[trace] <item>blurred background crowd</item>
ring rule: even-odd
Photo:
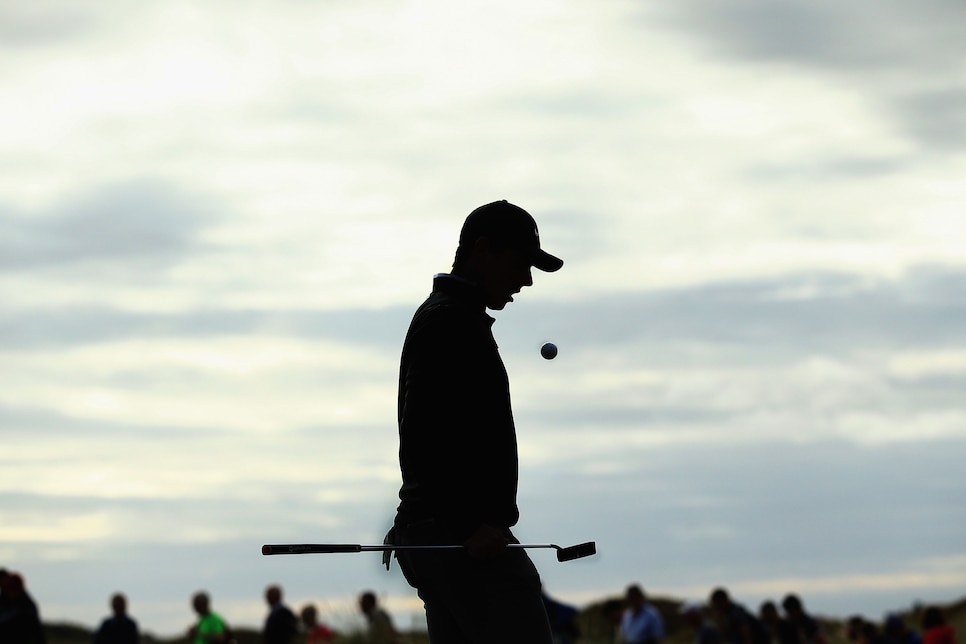
[[[778,601],[766,600],[754,610],[734,599],[725,587],[713,588],[705,601],[683,602],[649,597],[640,584],[630,584],[623,594],[582,609],[544,594],[544,601],[556,644],[841,644],[956,644],[956,632],[941,606],[914,606],[908,613],[889,613],[880,622],[857,614],[840,621],[811,615],[800,596],[791,592]],[[373,591],[362,591],[356,600],[366,627],[358,632],[343,633],[327,624],[314,604],[308,602],[294,610],[286,603],[282,586],[273,584],[265,587],[265,619],[259,631],[233,628],[231,621],[214,609],[212,599],[206,591],[195,592],[188,601],[193,613],[184,635],[171,641],[205,644],[336,644],[353,642],[377,644],[413,644],[426,641],[424,633],[399,631]],[[52,636],[21,573],[0,568],[0,644],[57,644],[87,640],[95,644],[140,644],[165,641],[143,633],[136,619],[129,613],[127,597],[120,591],[108,598],[109,612],[92,633]]]

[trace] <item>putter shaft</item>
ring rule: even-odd
[[[267,544],[262,546],[262,555],[299,554],[320,554],[349,553],[373,551],[412,550],[439,550],[462,549],[463,545],[396,545],[386,544],[374,545],[352,544]],[[568,561],[596,554],[596,542],[587,542],[565,548],[553,544],[508,544],[508,548],[522,549],[533,548],[556,549],[558,561]]]

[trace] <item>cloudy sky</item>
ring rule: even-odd
[[[566,545],[596,539],[598,557],[559,565],[551,553],[533,552],[550,593],[575,605],[619,593],[633,581],[655,594],[696,600],[720,584],[749,606],[796,590],[816,613],[875,617],[919,599],[943,601],[966,595],[966,396],[966,50],[961,37],[966,5],[956,1],[811,0],[446,2],[370,0],[124,3],[0,0],[0,565],[23,572],[45,618],[94,625],[107,613],[108,594],[122,589],[145,630],[173,636],[191,623],[190,593],[207,588],[217,609],[238,626],[261,623],[264,585],[281,582],[292,605],[315,602],[329,622],[352,625],[355,594],[373,588],[405,628],[419,623],[420,605],[397,571],[384,573],[375,554],[261,558],[259,545],[269,542],[379,542],[393,515],[397,488],[395,394],[399,350],[412,312],[429,291],[433,273],[448,270],[462,218],[477,205],[505,197],[536,215],[545,247],[567,260],[559,274],[543,275],[498,317],[494,329],[511,377],[522,454],[520,539]],[[559,359],[544,362],[537,349],[548,338],[560,345]]]

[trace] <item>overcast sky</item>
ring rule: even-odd
[[[504,197],[535,214],[544,246],[567,261],[560,273],[544,274],[497,318],[494,330],[510,374],[522,461],[520,539],[566,545],[596,539],[600,555],[565,565],[533,552],[550,594],[579,605],[641,583],[651,594],[698,600],[720,584],[750,607],[795,590],[816,613],[877,617],[919,599],[943,601],[966,595],[966,325],[966,4],[957,1],[809,0],[444,2],[371,0],[125,3],[0,0],[0,566],[22,571],[46,619],[95,624],[106,614],[109,594],[124,590],[143,629],[177,635],[192,621],[188,597],[203,587],[229,622],[255,627],[264,617],[264,585],[281,582],[293,607],[314,601],[327,621],[351,626],[357,592],[374,589],[404,628],[419,623],[420,604],[396,569],[387,575],[374,554],[261,558],[259,545],[271,542],[379,542],[393,515],[397,489],[395,394],[399,351],[410,317],[438,272],[449,269],[462,218],[479,204]],[[552,363],[538,356],[545,339],[561,347]]]

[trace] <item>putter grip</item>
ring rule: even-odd
[[[330,553],[352,553],[361,552],[361,545],[357,544],[278,544],[274,545],[262,545],[262,555],[295,554],[308,554],[317,553],[321,554]]]

